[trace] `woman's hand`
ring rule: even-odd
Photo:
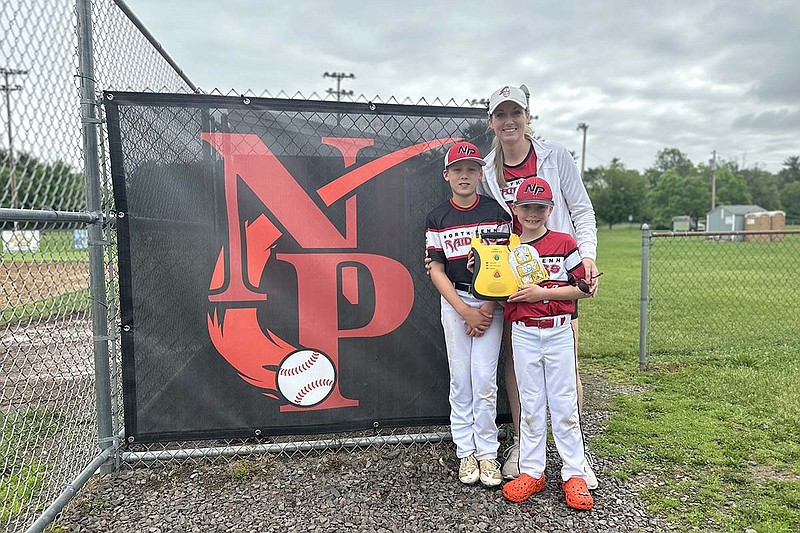
[[[585,271],[584,281],[588,284],[590,290],[589,293],[593,296],[595,295],[599,282],[600,272],[594,260],[588,257],[581,260]]]
[[[475,259],[473,251],[473,249],[470,249],[467,256],[467,260],[466,267],[469,272],[474,274],[474,269]]]

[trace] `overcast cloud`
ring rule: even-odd
[[[484,97],[502,85],[526,83],[532,91],[532,113],[540,117],[533,124],[539,134],[580,153],[581,136],[576,123],[589,123],[586,167],[604,165],[617,156],[630,168],[642,169],[651,165],[659,148],[678,147],[696,162],[707,162],[715,148],[721,157],[777,171],[786,157],[800,154],[800,44],[795,34],[800,26],[800,1],[767,2],[675,0],[664,3],[621,0],[542,2],[351,1],[177,0],[127,0],[128,4],[194,82],[203,89],[323,94],[334,82],[321,76],[324,71],[353,72],[357,79],[343,81],[343,88],[368,96],[465,101]]]

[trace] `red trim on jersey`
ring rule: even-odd
[[[513,166],[504,164],[503,168],[503,172],[506,183],[509,184],[516,181],[515,187],[513,187],[513,191],[507,187],[503,188],[503,195],[510,209],[518,187],[524,179],[537,176],[537,158],[532,141],[531,141],[529,152],[519,164]],[[513,219],[513,232],[519,235],[522,231],[522,225],[514,214]]]
[[[452,207],[460,211],[469,211],[475,208],[477,205],[479,201],[479,197],[476,195],[475,201],[469,206],[467,207],[460,206],[456,204],[452,198],[449,200]]]

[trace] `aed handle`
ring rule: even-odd
[[[480,239],[507,239],[511,236],[509,232],[488,232],[477,235]]]

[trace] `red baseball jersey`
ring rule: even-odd
[[[530,148],[528,153],[523,161],[517,165],[512,166],[504,165],[503,171],[506,182],[506,186],[502,188],[502,192],[503,198],[510,208],[515,199],[517,190],[520,185],[525,179],[537,176],[537,158],[532,144],[530,144]],[[514,215],[513,224],[513,232],[519,235],[522,231],[521,225]]]
[[[543,287],[551,288],[569,285],[569,274],[577,278],[583,278],[585,274],[576,242],[572,236],[568,234],[547,230],[545,234],[540,238],[528,243],[536,249],[540,256],[542,264],[548,272],[551,278],[538,284]],[[546,300],[533,303],[518,303],[506,302],[504,315],[507,320],[514,321],[528,318],[547,317],[575,313],[575,300],[557,301]]]

